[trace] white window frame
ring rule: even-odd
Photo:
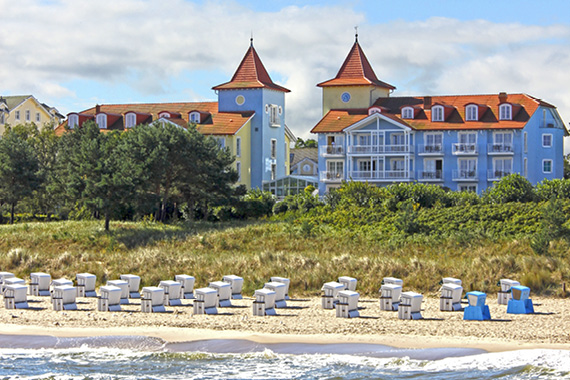
[[[36,112],[36,122],[40,122],[41,120],[41,116],[39,112]]]
[[[543,159],[542,162],[542,172],[546,174],[551,174],[553,171],[553,160],[551,159]],[[545,165],[548,163],[550,167],[550,169],[551,170],[547,171]]]
[[[462,171],[469,172],[475,172],[475,176],[477,176],[478,168],[477,169],[478,164],[478,160],[475,158],[462,158],[458,159],[458,172],[464,172]],[[466,168],[462,168],[462,163],[466,163]],[[470,164],[475,164],[473,165]]]
[[[414,111],[412,107],[405,107],[403,108],[402,109],[402,118],[405,119],[414,119]]]
[[[72,129],[78,126],[79,117],[75,114],[68,116],[68,128],[71,129]]]
[[[1,110],[0,112],[0,124],[5,124],[5,116],[3,112]]]
[[[20,111],[15,111],[15,120],[19,121],[20,119]]]
[[[241,163],[242,162],[238,161],[236,163],[236,170],[238,174],[238,180],[236,181],[241,182]]]
[[[513,168],[513,159],[511,158],[507,158],[502,157],[498,158],[494,158],[493,161],[493,172],[501,171],[501,172],[510,174],[514,173]],[[506,163],[508,162],[510,166],[510,170],[506,170],[505,167],[505,163]],[[501,167],[499,171],[499,169],[497,163],[501,162]]]
[[[437,105],[432,107],[431,116],[432,122],[443,122],[444,120],[444,107],[440,105]]]
[[[272,159],[276,159],[277,155],[277,140],[275,139],[271,139],[270,146],[270,158]]]
[[[465,117],[466,121],[478,121],[478,107],[475,105],[467,105],[465,111]]]
[[[220,148],[220,149],[224,149],[226,146],[226,141],[225,137],[220,137],[218,138],[217,139],[218,144]]]
[[[197,112],[191,112],[189,116],[190,122],[197,124],[200,124],[200,114]]]
[[[103,113],[96,115],[96,123],[100,129],[107,129],[107,115]]]
[[[159,114],[159,118],[167,118],[167,119],[171,118],[171,113],[164,111],[166,112],[162,112]]]
[[[136,126],[136,114],[134,113],[127,113],[125,116],[125,127],[127,128],[131,128]]]
[[[340,173],[339,179],[344,177],[344,160],[327,160],[326,163],[326,171],[329,173]]]
[[[529,133],[525,132],[523,134],[523,141],[524,149],[524,153],[527,153],[528,151],[528,134]]]
[[[270,125],[276,127],[280,126],[279,109],[280,108],[276,105],[270,104],[268,109],[269,115],[269,121]]]
[[[31,114],[30,110],[25,110],[25,119],[27,122],[31,121]]]
[[[459,184],[458,186],[458,190],[461,191],[472,191],[476,193],[477,193],[478,186],[475,182],[475,184]]]
[[[552,146],[553,139],[553,135],[551,134],[542,134],[542,147],[545,148],[551,148]],[[545,138],[548,138],[549,140],[549,142],[547,143],[545,143]]]
[[[424,134],[424,143],[425,147],[430,146],[434,147],[439,145],[440,148],[443,149],[443,133],[439,132],[430,132]],[[440,142],[437,142],[437,137],[439,137]],[[432,140],[431,142],[428,140]]]
[[[477,146],[477,133],[475,132],[461,132],[459,133],[458,134],[458,143],[461,144],[468,146],[473,145]],[[469,141],[471,136],[474,136],[475,138],[473,142]],[[461,141],[463,137],[467,141]]]
[[[271,163],[271,180],[275,180],[276,178],[276,170],[277,166],[276,163]]]
[[[523,160],[523,176],[526,178],[528,175],[528,159],[525,157]]]
[[[499,107],[499,120],[512,120],[512,105],[510,104],[501,104]]]
[[[241,137],[236,137],[236,157],[241,157]]]

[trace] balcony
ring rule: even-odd
[[[514,149],[512,144],[488,144],[488,154],[491,155],[514,155]]]
[[[476,144],[475,144],[456,143],[452,145],[452,154],[455,155],[477,155],[478,153],[478,149]]]
[[[476,170],[453,170],[452,175],[452,179],[455,181],[478,181],[477,172]]]
[[[348,153],[355,155],[363,155],[386,154],[399,154],[414,153],[414,145],[353,145],[348,147]]]
[[[344,178],[344,174],[343,172],[329,171],[325,171],[320,173],[320,180],[324,182],[340,182],[346,178]]]
[[[490,181],[498,181],[507,176],[513,174],[513,172],[511,171],[492,170],[488,170],[488,172],[487,179]]]
[[[406,180],[414,180],[413,172],[404,170],[392,170],[390,171],[354,171],[349,173],[349,178],[353,180],[383,181]]]
[[[418,155],[423,156],[442,156],[444,153],[442,144],[433,144],[429,145],[419,145],[418,148]]]
[[[343,146],[335,145],[326,145],[324,146],[320,146],[319,149],[320,156],[324,157],[339,156],[344,156],[345,154],[345,150]]]
[[[418,181],[429,182],[436,182],[443,181],[443,173],[440,169],[435,171],[420,171],[418,174]]]

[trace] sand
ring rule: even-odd
[[[192,300],[183,300],[183,306],[167,307],[167,313],[141,313],[140,300],[131,300],[132,304],[122,306],[122,312],[98,312],[96,298],[78,298],[77,311],[54,311],[48,297],[38,297],[28,296],[30,309],[9,310],[0,307],[0,334],[45,335],[64,337],[107,336],[148,336],[161,338],[168,342],[181,342],[214,339],[246,339],[261,343],[295,342],[300,343],[376,343],[402,348],[428,348],[443,347],[480,348],[491,352],[531,348],[570,349],[570,299],[533,298],[536,314],[528,315],[506,314],[506,306],[497,304],[496,297],[490,295],[487,301],[492,315],[492,321],[463,321],[463,312],[440,312],[438,297],[424,298],[422,309],[423,320],[399,320],[396,312],[380,311],[379,299],[361,298],[359,304],[361,318],[336,318],[334,310],[322,310],[320,298],[289,300],[287,308],[277,310],[277,316],[257,317],[252,314],[252,299],[232,300],[232,308],[219,308],[219,315],[193,315]]]

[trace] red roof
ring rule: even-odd
[[[253,116],[254,111],[242,112],[218,112],[218,102],[189,102],[187,103],[159,103],[137,104],[112,104],[99,106],[99,112],[110,114],[118,114],[121,116],[119,122],[113,124],[114,129],[124,130],[124,115],[129,112],[133,112],[152,115],[147,122],[151,122],[158,119],[158,114],[165,111],[175,114],[180,114],[181,118],[174,118],[168,120],[185,127],[189,122],[188,117],[190,111],[197,111],[207,113],[211,116],[206,118],[201,123],[197,125],[197,129],[201,134],[216,135],[232,135],[238,132],[240,128],[246,124],[249,119]],[[81,112],[82,116],[95,115],[96,111],[96,106]],[[64,133],[67,122],[65,122],[56,128],[56,133],[60,134]]]
[[[378,79],[357,40],[355,42],[348,55],[335,78],[318,84],[319,87],[339,86],[362,85],[372,85],[394,90],[395,87]]]
[[[555,108],[553,106],[541,100],[525,94],[508,94],[508,103],[513,105],[513,111],[512,120],[499,120],[499,99],[497,95],[465,95],[418,97],[394,97],[380,98],[373,104],[389,111],[380,113],[416,130],[461,130],[484,129],[522,129],[539,106]],[[336,133],[341,132],[346,128],[368,117],[368,109],[357,109],[353,110],[330,110],[310,132],[314,133]],[[487,109],[479,117],[478,121],[465,121],[465,106],[468,104],[486,105]],[[442,105],[453,109],[443,122],[431,121],[431,106]],[[401,119],[401,109],[406,106],[421,108],[413,119]],[[424,105],[424,101],[429,98],[429,105]]]
[[[271,79],[256,51],[252,42],[250,46],[235,73],[230,81],[213,87],[214,90],[227,89],[267,88],[284,92],[289,92],[291,91],[274,83]]]

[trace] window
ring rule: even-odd
[[[494,159],[493,162],[494,174],[493,178],[501,178],[508,175],[512,174],[512,159],[510,158],[505,159],[499,158],[501,159]]]
[[[73,114],[68,116],[68,126],[71,130],[72,129],[78,126],[78,115]]]
[[[394,171],[404,171],[405,169],[405,161],[402,159],[392,159],[391,162],[391,169]]]
[[[552,147],[552,134],[543,134],[542,137],[542,146],[545,147]]]
[[[277,105],[269,105],[269,122],[271,126],[280,126],[280,120],[279,116],[278,107]]]
[[[275,159],[277,155],[276,151],[277,147],[277,143],[276,139],[271,139],[271,145],[270,150],[271,148],[270,154],[272,159]]]
[[[461,184],[458,186],[458,190],[461,191],[466,191],[477,192],[477,185],[475,184]]]
[[[237,161],[239,162],[236,162],[236,169],[238,176],[238,182],[242,181],[241,180],[241,162]]]
[[[131,128],[136,126],[136,114],[132,113],[129,113],[125,115],[125,127],[127,128]]]
[[[39,112],[37,112],[36,115],[36,122],[40,122],[41,121],[41,117]]]
[[[506,152],[512,151],[512,144],[513,136],[511,132],[497,132],[493,134],[493,139],[494,143],[491,149],[495,152],[501,152],[508,151]]]
[[[20,120],[20,111],[15,111],[15,120]]]
[[[524,158],[523,163],[523,176],[526,177],[528,176],[528,162],[527,158]]]
[[[414,117],[414,113],[413,108],[409,107],[404,107],[402,110],[402,118],[405,119],[413,119]]]
[[[478,119],[478,107],[475,105],[468,105],[466,108],[466,120],[469,121],[477,121]]]
[[[106,129],[107,127],[107,115],[105,114],[98,114],[96,117],[96,122],[100,129]]]
[[[439,152],[442,150],[442,146],[443,134],[439,133],[426,133],[425,136],[425,148],[426,152]]]
[[[226,144],[225,137],[218,138],[218,141],[217,141],[220,148],[221,149],[225,148],[226,146]]]
[[[509,104],[501,104],[499,108],[499,119],[502,120],[511,120],[512,118],[512,106]]]
[[[461,133],[457,136],[459,137],[459,142],[460,144],[473,145],[477,143],[477,137],[476,133]]]
[[[4,113],[0,111],[0,124],[4,124],[5,122],[5,118]]]
[[[552,173],[552,160],[548,159],[544,160],[543,161],[543,173]]]
[[[190,122],[197,124],[201,123],[200,122],[200,114],[197,112],[191,112],[189,116]]]
[[[342,161],[327,161],[327,179],[342,179],[344,176],[344,162]]]
[[[372,167],[371,165],[371,161],[369,160],[359,160],[358,163],[358,168],[360,172],[370,172]]]
[[[30,121],[31,119],[31,115],[29,110],[26,110],[25,113],[25,119],[26,121]]]
[[[273,163],[271,165],[271,180],[275,180],[276,178],[276,165],[277,164]]]
[[[475,159],[462,159],[458,161],[459,171],[459,178],[475,178],[477,173],[477,160]]]
[[[443,106],[436,106],[432,107],[432,121],[444,121],[444,111]]]
[[[241,157],[241,137],[236,137],[236,157]]]
[[[528,137],[527,132],[524,132],[524,153],[527,153],[528,151]]]

